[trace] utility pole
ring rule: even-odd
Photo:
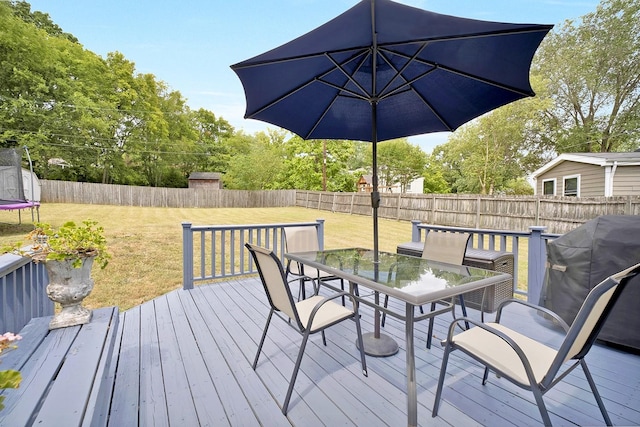
[[[327,182],[326,167],[327,147],[327,141],[323,139],[323,153],[322,174],[322,190],[326,192],[327,190]]]

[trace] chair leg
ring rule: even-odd
[[[467,317],[467,313],[466,306],[463,295],[460,295],[459,297],[461,308],[461,312],[462,310],[463,317]],[[451,302],[454,306],[452,312],[455,319],[455,299]],[[469,325],[468,321],[465,321],[465,325],[467,330],[470,329],[470,325]]]
[[[439,377],[432,413],[432,417],[436,417],[438,413],[439,406],[442,394],[443,387],[449,355],[451,351],[451,345],[447,340],[447,344],[444,351],[442,364]]]
[[[266,338],[267,333],[274,311],[272,307],[268,316],[262,336],[257,351],[252,367],[255,371],[257,364],[261,351],[262,347]]]
[[[430,349],[431,345],[433,332],[434,324],[434,317],[430,317],[429,320],[429,324],[426,342],[426,349]],[[436,303],[431,303],[431,311],[434,311],[436,307]]]
[[[353,315],[356,326],[358,345],[360,351],[360,355],[363,375],[368,378],[368,373],[366,363],[366,357],[365,357],[363,341],[360,322],[360,317],[357,311],[354,316]]]
[[[283,414],[286,415],[288,411],[288,407],[292,394],[294,386],[300,366],[304,353],[305,348],[310,334],[310,330],[306,330],[303,336],[295,366],[292,375],[287,393],[283,404],[282,411]]]
[[[543,421],[545,426],[551,426],[552,424],[545,404],[543,398],[542,393],[538,387],[535,383],[531,388]]]
[[[488,367],[485,367],[485,368],[482,380],[482,385],[486,385],[488,378],[489,372],[490,372]]]
[[[581,358],[580,363],[587,379],[600,410],[607,426],[611,426],[613,425],[604,405],[603,401],[597,389],[594,381],[587,367],[585,360]]]
[[[383,312],[382,314],[381,321],[381,327],[385,327],[386,313]],[[385,308],[387,308],[389,296],[387,295],[385,295],[383,306]]]

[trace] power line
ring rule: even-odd
[[[118,151],[127,152],[124,150],[112,147],[84,145],[82,146],[79,145],[40,141],[39,143],[46,146],[63,147],[70,148],[78,150],[82,149],[87,150]],[[135,150],[136,153],[153,154],[166,154],[185,155],[206,156],[210,156],[210,153],[206,153],[182,151],[145,150]],[[31,134],[37,136],[69,138],[74,139],[83,138],[78,136],[64,135],[52,133],[44,133],[42,134],[30,131],[5,129],[5,131],[14,133]],[[115,140],[107,138],[92,137],[87,140],[94,141],[112,142]],[[139,143],[145,145],[150,143],[149,141],[137,140],[133,139],[128,142]],[[169,140],[162,140],[157,142],[159,142],[171,145],[178,145]]]

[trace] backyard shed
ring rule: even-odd
[[[190,174],[188,180],[188,184],[189,188],[196,188],[219,189],[223,189],[222,178],[221,173],[207,172],[194,172]]]
[[[536,195],[589,197],[628,196],[640,195],[640,151],[619,153],[564,153],[534,172],[532,176]]]
[[[552,310],[562,317],[570,325],[589,291],[605,278],[622,270],[640,261],[640,216],[630,215],[604,215],[591,220],[572,231],[548,243],[547,248],[547,266],[540,304]],[[604,341],[640,350],[640,317],[638,313],[640,306],[640,275],[631,281],[620,297],[603,327],[598,338]]]

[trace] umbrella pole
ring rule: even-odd
[[[374,271],[375,281],[379,281],[379,259],[378,236],[378,215],[377,213],[380,202],[380,195],[378,189],[377,156],[377,103],[374,99],[371,103],[372,107],[372,154],[373,160],[372,187],[371,202],[372,206],[373,228]],[[374,292],[374,303],[376,307],[374,311],[374,332],[363,334],[363,343],[364,351],[367,355],[377,357],[384,357],[393,355],[398,352],[399,347],[396,341],[391,337],[385,334],[381,334],[381,326],[380,321],[381,313],[377,308],[380,303],[379,292]]]

